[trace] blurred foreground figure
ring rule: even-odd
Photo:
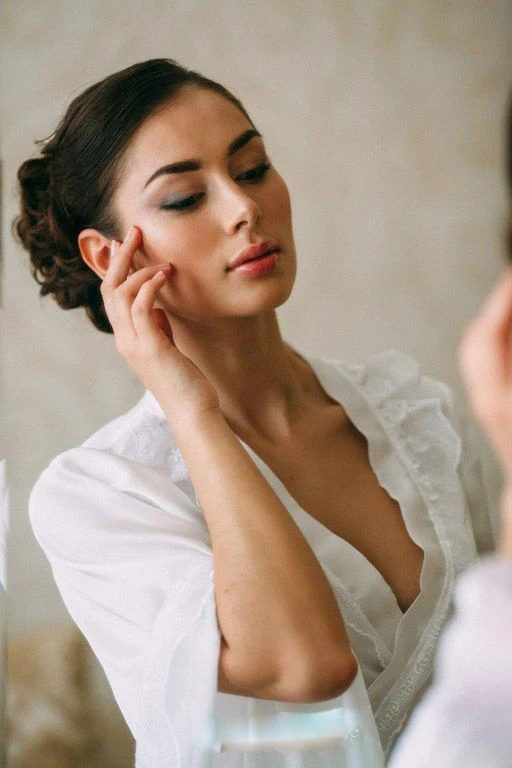
[[[472,567],[460,578],[455,596],[456,614],[441,640],[433,686],[410,720],[409,725],[394,750],[389,768],[460,768],[509,768],[512,764],[512,411],[512,268],[510,265],[487,299],[481,311],[465,332],[459,351],[460,366],[474,413],[482,425],[501,465],[504,481],[501,503],[501,533],[498,552]],[[507,168],[509,187],[512,193],[512,105],[511,101],[507,127]],[[508,236],[509,258],[512,258],[512,226]]]

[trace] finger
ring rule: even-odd
[[[171,274],[172,266],[168,261],[160,264],[142,268],[129,275],[125,281],[113,291],[111,298],[111,306],[119,327],[124,327],[126,331],[135,335],[138,333],[133,323],[132,310],[132,305],[139,292],[141,287],[159,271],[163,271],[167,275]]]
[[[512,268],[508,268],[487,298],[481,311],[465,333],[459,348],[459,366],[476,410],[481,417],[499,407],[499,403],[510,386],[511,358],[512,300]]]
[[[504,271],[484,302],[480,316],[488,323],[494,326],[498,326],[502,324],[505,318],[507,310],[510,308],[510,299],[512,288],[512,265],[509,265]]]
[[[462,345],[462,350],[466,357],[470,368],[483,356],[485,363],[497,366],[501,376],[505,373],[504,363],[509,352],[508,347],[512,325],[512,267],[509,267],[502,275],[496,285],[487,298],[479,314],[471,324],[466,333]]]
[[[141,286],[149,279],[159,271],[163,271],[167,276],[172,271],[173,267],[169,262],[161,262],[163,263],[153,264],[136,270],[129,274],[127,278],[116,290],[120,293],[126,292],[130,296],[134,297],[138,292]]]
[[[144,283],[141,287],[132,305],[131,311],[134,328],[139,337],[144,337],[149,341],[152,337],[155,341],[163,332],[160,327],[159,323],[155,323],[153,316],[153,308],[156,297],[159,291],[166,284],[167,276],[165,273],[159,272]]]
[[[473,332],[464,338],[459,354],[459,367],[475,414],[482,422],[497,421],[507,390],[505,377],[499,354],[490,350],[490,342],[483,334]]]
[[[116,240],[111,241],[111,258],[100,288],[106,312],[116,335],[116,344],[119,348],[127,340],[133,340],[136,335],[131,316],[130,305],[119,301],[116,292],[119,287],[126,279],[132,265],[133,256],[136,252],[141,240],[141,233],[136,227],[132,227],[122,243],[118,244]]]
[[[139,229],[133,226],[121,244],[118,244],[116,240],[111,241],[111,253],[108,267],[103,278],[102,287],[102,292],[106,292],[107,296],[119,285],[126,280],[127,276],[132,265],[132,260],[138,247],[141,242],[141,234]]]
[[[152,310],[153,318],[156,324],[169,340],[174,344],[174,338],[172,328],[170,324],[169,320],[165,312],[162,309],[158,308]]]

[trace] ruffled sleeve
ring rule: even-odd
[[[468,527],[479,555],[495,550],[496,543],[492,519],[492,505],[487,495],[480,451],[473,423],[465,413],[450,387],[445,383],[420,373],[417,361],[409,355],[397,349],[390,349],[372,356],[360,369],[359,376],[361,385],[366,392],[371,404],[380,411],[392,430],[397,425],[405,422],[413,411],[425,411],[424,428],[435,422],[432,415],[437,408],[444,417],[443,423],[437,421],[436,426],[439,431],[437,441],[456,466],[458,478],[465,497]],[[422,463],[426,442],[422,429],[417,429],[417,437],[408,437],[409,451]]]
[[[487,494],[481,454],[476,435],[474,423],[464,412],[461,406],[454,397],[452,391],[448,390],[444,406],[446,411],[446,415],[450,419],[461,439],[461,453],[458,470],[462,485],[464,489],[471,521],[476,547],[479,555],[486,554],[495,550],[497,544],[492,515],[497,519],[497,510],[493,510],[493,505]]]
[[[368,440],[370,461],[380,483],[399,503],[410,535],[425,553],[420,582],[421,593],[398,622],[392,659],[380,675],[370,685],[368,690],[386,755],[403,727],[412,709],[429,685],[437,642],[452,609],[453,592],[458,575],[474,562],[492,538],[489,516],[478,456],[473,444],[469,442],[452,391],[445,383],[422,374],[416,360],[400,350],[390,349],[366,359],[364,364],[342,365],[338,368],[354,388],[347,388],[344,394],[350,418]]]
[[[213,714],[217,686],[220,634],[215,605],[213,557],[209,533],[200,511],[172,481],[152,468],[104,450],[80,447],[62,453],[48,465],[33,488],[29,500],[29,513],[35,536],[46,554],[65,605],[103,667],[118,704],[136,740],[136,768],[172,768],[179,765],[189,768],[206,768],[214,727]]]

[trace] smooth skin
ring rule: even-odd
[[[122,243],[112,243],[94,228],[81,231],[78,240],[83,259],[102,279],[101,293],[114,333],[116,348],[161,406],[173,430],[204,513],[212,541],[217,612],[222,632],[218,685],[220,691],[287,701],[318,701],[335,697],[349,687],[358,671],[337,603],[320,563],[292,518],[234,434],[255,435],[276,443],[292,434],[298,420],[312,418],[324,406],[307,373],[281,338],[275,311],[291,294],[296,272],[289,192],[275,168],[260,172],[269,159],[261,137],[254,136],[229,157],[228,146],[253,127],[237,108],[218,94],[194,88],[154,114],[130,141],[122,178],[113,198],[124,235]],[[275,271],[252,279],[228,271],[228,265],[246,246],[269,237],[282,249]],[[147,182],[160,167],[192,158],[201,160],[202,169],[180,174],[165,174]],[[193,198],[194,208],[184,213],[162,207]]]
[[[173,273],[161,286],[154,307],[162,309],[169,323],[159,323],[167,335],[172,337],[183,358],[172,351],[172,376],[182,375],[187,385],[192,377],[201,390],[209,381],[217,394],[223,414],[239,434],[255,434],[276,443],[289,435],[295,422],[312,409],[301,369],[281,337],[275,310],[290,297],[296,275],[296,255],[293,237],[290,198],[286,184],[273,166],[263,175],[261,169],[270,159],[262,138],[254,137],[229,158],[226,151],[231,141],[252,127],[243,114],[230,102],[218,94],[195,88],[159,110],[139,131],[130,143],[124,176],[113,199],[125,237],[133,224],[142,235],[133,262],[134,270],[171,261]],[[246,246],[267,238],[275,240],[282,249],[275,272],[254,279],[227,271],[227,266]],[[80,232],[79,244],[85,262],[109,283],[110,241],[92,228]],[[166,164],[191,158],[201,159],[204,167],[200,170],[164,175],[144,186],[155,171]],[[133,333],[127,324],[115,335],[123,353],[133,348]],[[162,205],[195,198],[195,206],[187,211],[165,210]],[[141,378],[158,399],[162,384],[161,376]],[[120,289],[124,303],[134,296],[127,288]],[[160,337],[158,354],[171,352]],[[145,363],[137,369],[145,375]],[[185,361],[195,363],[197,371]]]
[[[483,427],[501,465],[504,481],[501,499],[501,528],[498,554],[512,563],[512,266],[508,266],[486,300],[481,310],[466,330],[459,345],[459,367],[465,382],[473,412]]]

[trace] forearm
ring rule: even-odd
[[[256,671],[273,668],[276,674],[289,673],[292,666],[299,677],[320,659],[328,664],[333,658],[352,658],[346,633],[338,605],[327,579],[311,548],[285,507],[262,475],[229,426],[219,410],[194,419],[170,422],[184,458],[210,532],[215,570],[215,586],[218,618],[224,638],[235,657]]]

